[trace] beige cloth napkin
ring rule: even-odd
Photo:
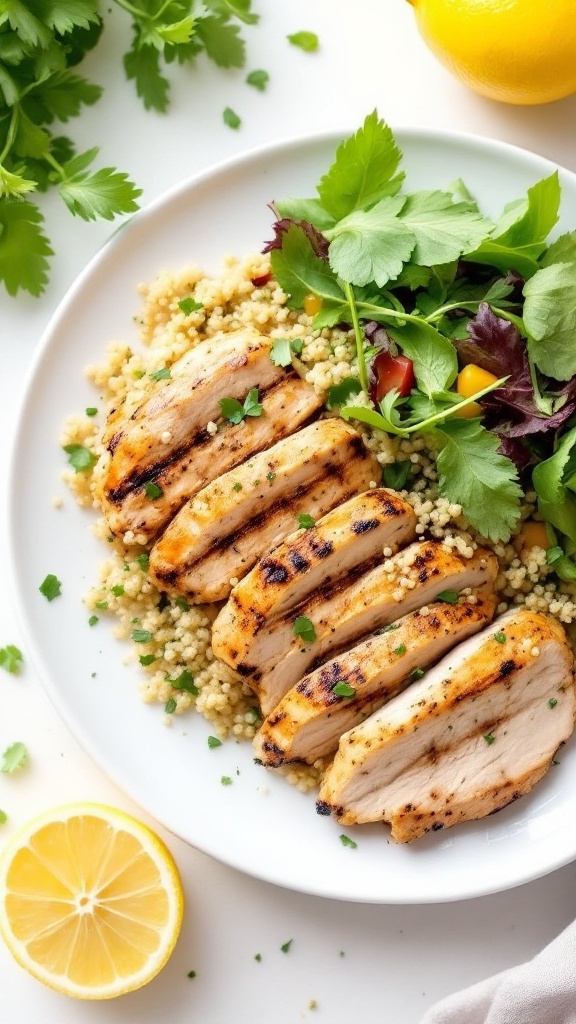
[[[420,1024],[576,1024],[576,921],[532,960],[488,979],[443,1000],[426,1013]]]

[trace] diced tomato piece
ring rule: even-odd
[[[272,278],[272,273],[268,273],[251,279],[251,283],[255,288],[259,288],[264,286],[269,283]]]
[[[412,360],[402,355],[393,356],[387,350],[377,354],[372,361],[371,368],[372,383],[371,394],[373,401],[379,403],[388,392],[395,388],[403,398],[408,396],[416,383],[413,364]]]

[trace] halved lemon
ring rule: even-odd
[[[145,825],[113,807],[87,803],[76,803],[47,812],[29,823],[11,840],[0,857],[0,931],[15,959],[38,980],[64,994],[85,999],[105,999],[129,992],[154,979],[172,952],[180,930],[183,911],[182,885],[174,860],[162,840]]]

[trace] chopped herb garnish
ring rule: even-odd
[[[500,644],[504,644],[505,643],[507,638],[505,633],[501,631],[500,631],[495,634],[494,635],[494,640]]]
[[[483,737],[485,741],[489,746],[495,742],[495,737],[493,733],[491,732],[486,733]]]
[[[436,600],[446,603],[455,605],[454,604],[458,603],[459,598],[459,594],[456,590],[448,589],[443,591],[438,594]]]
[[[188,315],[203,308],[203,303],[198,302],[191,297],[185,297],[178,302],[178,306],[181,311],[187,315]]]
[[[145,371],[143,370],[134,370],[133,372],[133,376],[137,379],[142,379],[145,375]]]
[[[144,485],[144,490],[146,497],[153,500],[154,499],[162,497],[164,492],[160,486],[153,481],[147,481]]]
[[[198,695],[200,691],[194,682],[194,678],[192,674],[188,669],[184,669],[179,676],[174,679],[170,678],[166,681],[170,682],[173,688],[178,690],[182,690],[194,696]]]
[[[221,784],[225,786],[233,785],[233,781],[231,777],[227,776],[222,776],[221,779]]]
[[[112,594],[117,597],[124,595],[125,590],[123,585],[113,585],[111,589]]]
[[[94,614],[89,617],[88,622],[89,626],[92,627],[98,623],[100,618],[96,615]]]
[[[551,710],[552,709],[557,705],[558,701],[554,698],[550,698],[548,701],[548,706]]]
[[[187,977],[190,979],[192,979],[196,978],[197,974],[197,972],[193,970],[191,970],[187,973]]]
[[[61,595],[61,581],[53,574],[48,574],[43,581],[39,588],[39,590],[48,601],[52,601],[57,597]]]
[[[393,653],[397,655],[401,655],[405,654],[407,649],[405,644],[401,644],[396,648],[394,649]]]
[[[84,445],[78,444],[69,444],[62,447],[68,455],[68,462],[72,467],[76,473],[90,471],[98,460],[98,456]]]
[[[15,675],[19,674],[23,663],[23,656],[21,651],[15,645],[8,645],[0,650],[0,666],[6,671]]]
[[[298,616],[294,622],[292,631],[295,636],[299,636],[305,643],[313,643],[316,639],[316,634],[314,626],[311,620],[305,616]]]
[[[311,515],[304,513],[297,515],[299,529],[312,529],[315,525],[315,521]]]
[[[261,91],[264,91],[269,81],[269,74],[267,71],[260,69],[255,69],[246,76],[246,83]]]
[[[348,847],[352,849],[356,849],[358,844],[355,841],[345,834],[341,834],[339,838],[343,846]]]
[[[91,417],[93,417],[97,415],[98,411],[99,410],[95,407],[86,407],[85,412],[86,416]]]
[[[384,466],[382,472],[382,481],[386,487],[399,491],[404,489],[411,474],[411,463],[408,459],[404,461],[397,462]]]
[[[100,600],[95,603],[95,607],[99,610],[107,610],[108,608],[108,602],[105,600]]]
[[[266,477],[269,483],[271,484],[276,477],[276,473],[272,471],[271,471],[267,473],[267,477]]]
[[[233,424],[238,424],[244,420],[246,416],[257,417],[262,416],[263,407],[260,403],[259,398],[259,392],[258,388],[251,388],[242,404],[236,398],[224,398],[219,401],[219,405],[222,415]]]
[[[374,635],[382,635],[389,632],[396,630],[400,628],[400,624],[396,623],[391,623],[386,626],[380,628],[374,631]]]
[[[261,962],[262,960],[262,955],[259,953],[258,953],[254,955],[254,960],[258,962]]]
[[[303,346],[303,339],[276,339],[273,343],[270,350],[270,359],[276,366],[287,367],[291,364],[293,354],[297,355],[301,354]]]
[[[238,492],[242,490],[243,488],[242,484],[238,481],[233,484],[233,490]]]
[[[186,611],[190,610],[190,604],[183,596],[179,596],[175,598],[175,605],[182,611]]]
[[[419,667],[413,669],[409,676],[410,681],[415,681],[421,679],[425,674],[425,670]]]
[[[137,643],[149,643],[153,641],[154,637],[153,633],[147,630],[143,629],[136,629],[132,631],[131,637],[133,641]]]
[[[169,379],[171,378],[171,370],[167,367],[163,367],[149,374],[150,378],[155,381]]]
[[[214,736],[210,735],[207,741],[209,748],[213,749],[218,747],[222,745],[222,741],[218,738]]]
[[[175,712],[177,705],[177,701],[171,696],[166,702],[164,709],[166,714],[172,714]]]
[[[0,769],[2,773],[12,774],[15,771],[25,766],[28,760],[28,753],[24,744],[20,742],[15,742],[4,751],[2,762]]]
[[[149,567],[149,557],[148,553],[144,552],[137,556],[135,560],[142,572],[147,572]]]
[[[319,46],[319,39],[316,33],[309,31],[302,30],[288,35],[287,38],[291,44],[298,47],[306,52],[313,52],[317,50]]]
[[[240,127],[241,123],[241,119],[237,113],[230,107],[226,107],[223,112],[223,120],[226,125],[231,128],[236,130]]]
[[[145,667],[150,665],[156,660],[156,656],[153,654],[148,654],[146,655],[140,655],[139,660],[140,664]]]
[[[293,941],[293,939],[291,939],[286,942],[282,944],[280,948],[283,953],[288,953],[292,945]]]
[[[349,698],[353,698],[356,694],[356,689],[347,683],[343,681],[338,681],[332,688],[332,692],[337,695],[343,697]]]

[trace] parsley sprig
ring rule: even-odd
[[[36,195],[54,187],[71,214],[87,221],[107,220],[136,211],[141,191],[126,173],[110,166],[97,167],[98,146],[77,152],[73,141],[59,129],[99,100],[103,90],[76,70],[88,52],[98,44],[109,9],[103,9],[97,0],[52,0],[48,3],[27,4],[16,1],[0,5],[0,281],[11,296],[22,290],[37,296],[47,287],[52,246],[45,232],[43,216]],[[221,68],[243,68],[247,56],[240,26],[258,22],[250,0],[159,0],[114,0],[132,24],[132,43],[124,58],[124,68],[146,108],[165,113],[169,104],[169,82],[163,71],[172,63],[189,64],[203,53]],[[264,83],[261,72],[256,83]]]

